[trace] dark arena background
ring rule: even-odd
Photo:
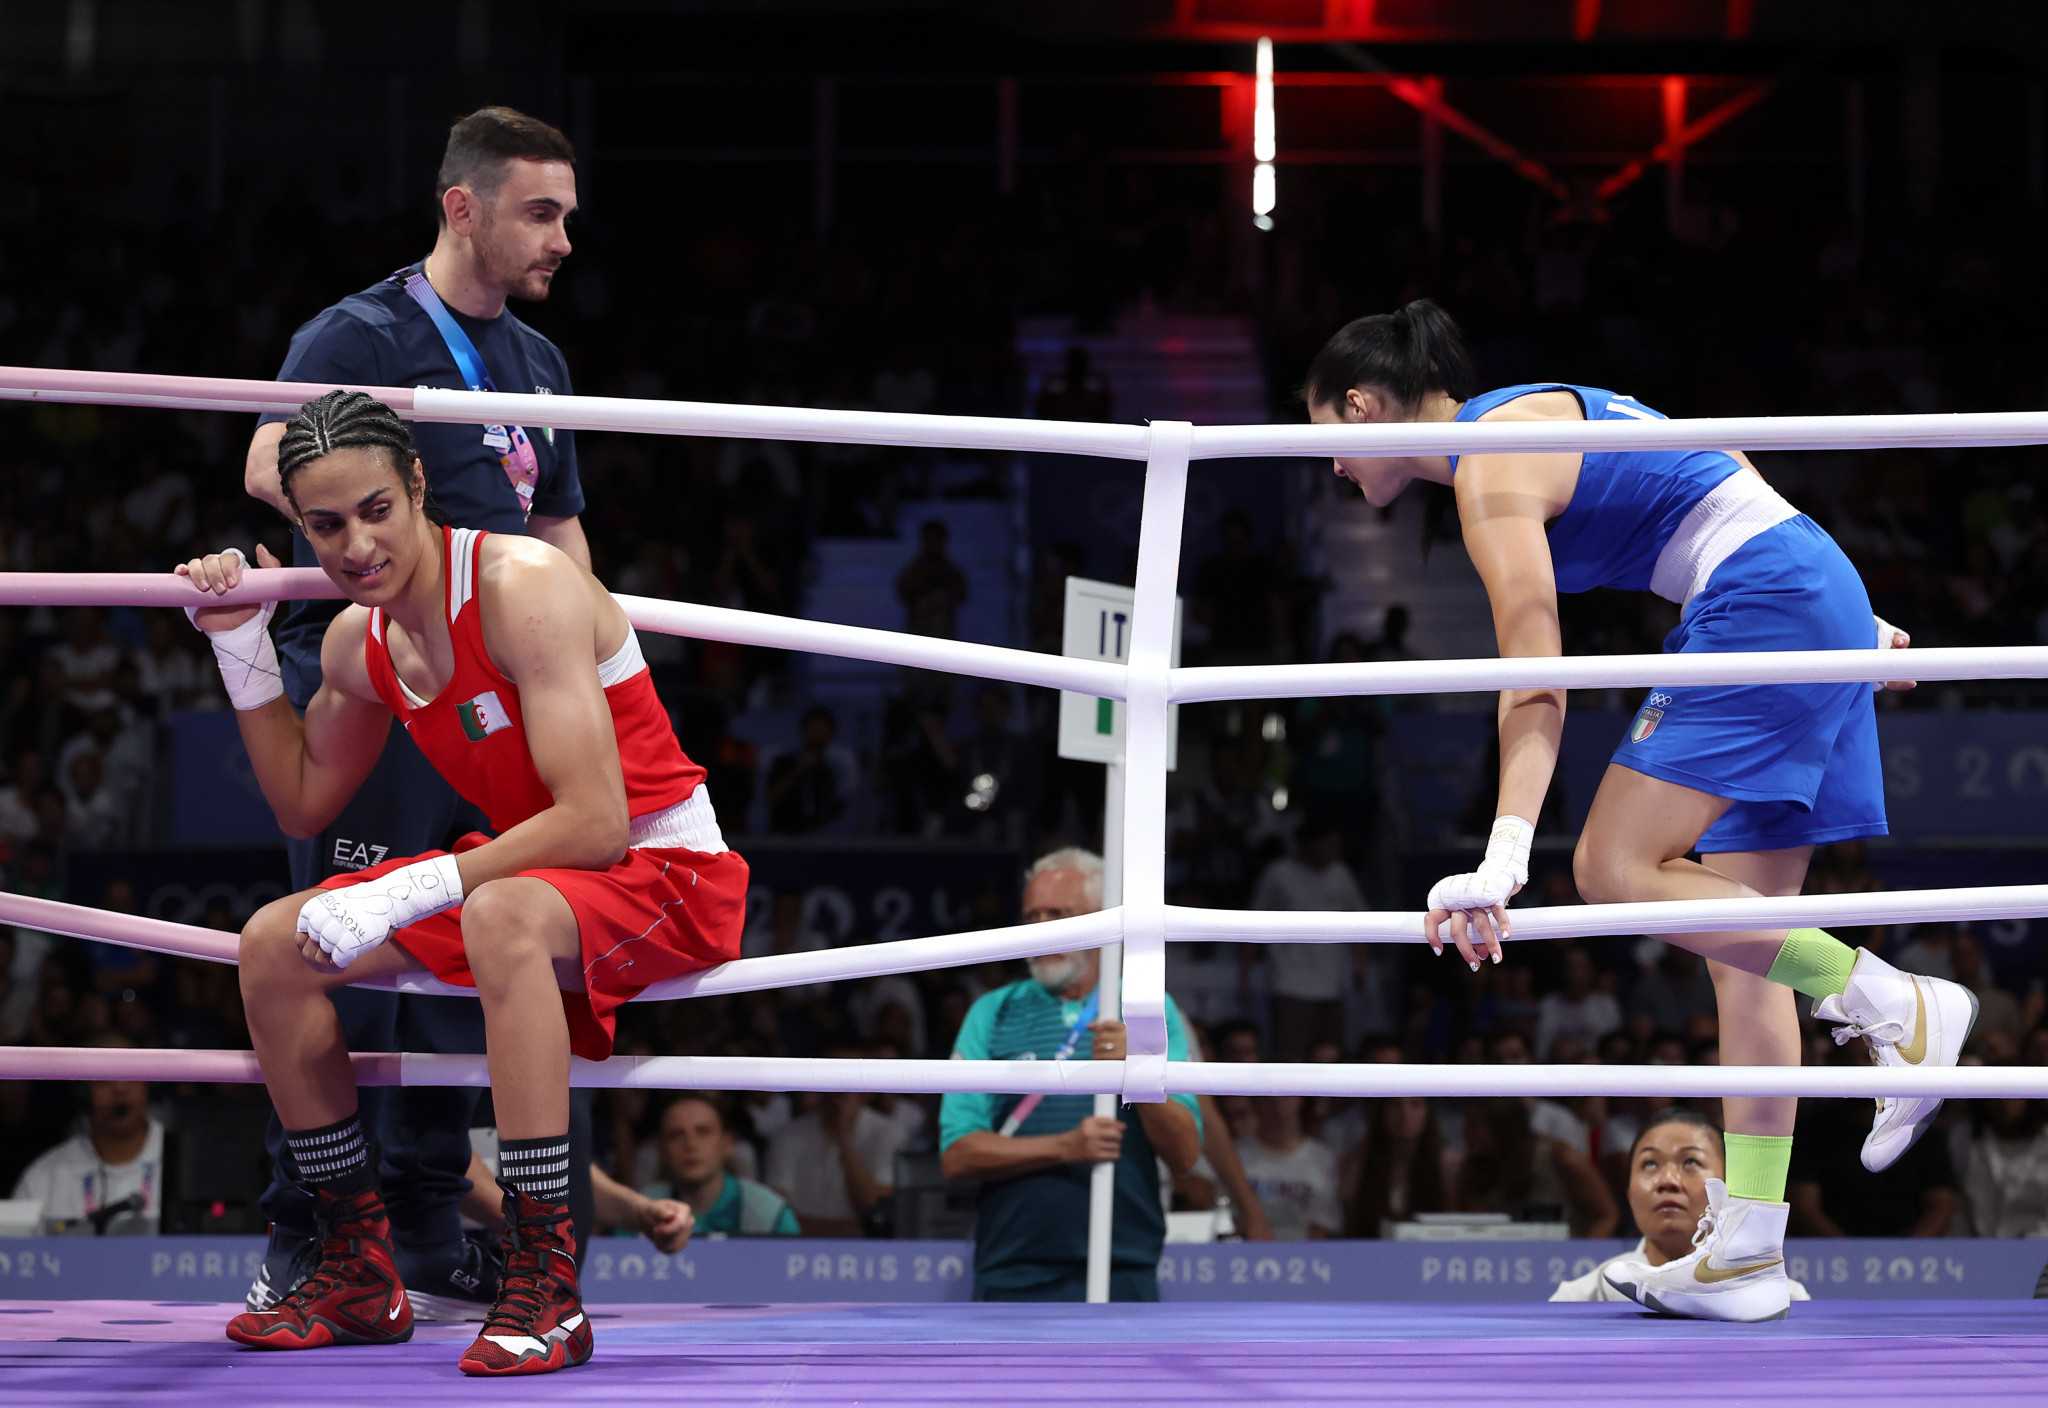
[[[2036,1404],[2048,1396],[2048,10],[2026,0],[0,0],[0,1404]],[[405,859],[473,830],[379,772],[293,858],[178,565],[233,547],[295,561],[258,430],[331,386],[364,386],[413,424],[424,447],[525,423],[543,452],[531,532],[577,554],[636,627],[659,708],[703,772],[691,850],[746,858],[744,913],[728,905],[714,952],[630,981],[608,1061],[577,1059],[567,1142],[573,1238],[536,1255],[494,1072],[503,1010],[420,970],[339,996],[383,1234],[335,1221],[328,1185],[278,1169],[254,916],[316,880]],[[1458,522],[1428,516],[1429,485],[1375,508],[1331,458],[1457,455],[1481,426],[1311,428],[1311,362],[1350,320],[1428,299],[1452,316],[1475,383],[1596,386],[1668,415],[1561,428],[1556,444],[1489,443],[1504,464],[1608,447],[1747,451],[1785,512],[1806,515],[1909,636],[1912,689],[1877,693],[1871,756],[1887,834],[1821,839],[1776,895],[1602,889],[1587,822],[1617,746],[1677,727],[1666,686],[1876,679],[1817,652],[1653,659],[1682,610],[1647,590],[1559,597],[1556,642],[1505,651]],[[436,251],[424,282],[490,246],[437,207],[450,124],[486,105],[559,130],[574,207],[542,297],[508,284],[460,322],[498,373],[494,393],[417,307],[385,285],[434,365],[299,359],[309,319]],[[1656,1315],[1603,1273],[1681,1261],[1725,1224],[1723,1127],[1791,1095],[1781,1270],[1796,1284],[1787,1317]],[[1823,927],[1921,998],[1918,1028],[1814,1017],[1802,997],[1795,1049],[1757,1057],[1754,1012],[1724,997],[1686,935]],[[1551,687],[1565,704],[1503,963],[1435,956],[1422,940],[1431,887],[1482,874],[1504,811],[1496,700]],[[409,1338],[264,1354],[221,1327],[378,1245]],[[588,1365],[494,1386],[457,1369],[490,1334],[554,1351],[512,1286],[536,1274],[576,1291]],[[1911,1151],[1881,1173],[1858,1158],[1872,1099],[1949,1096]],[[568,379],[508,372],[509,316],[558,349]],[[1957,993],[1974,1017],[1928,1071],[1926,993]],[[247,599],[377,590],[265,571]]]

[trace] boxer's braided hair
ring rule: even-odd
[[[356,448],[384,450],[402,483],[409,485],[417,452],[408,426],[386,405],[361,391],[334,390],[304,404],[288,422],[278,448],[278,471],[284,493],[290,498],[292,475],[309,464],[337,450]],[[427,500],[428,516],[437,519],[429,492]]]

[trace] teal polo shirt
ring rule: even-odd
[[[696,1233],[707,1235],[744,1236],[801,1236],[798,1219],[786,1201],[770,1187],[727,1173],[720,1195],[709,1209],[693,1209]],[[646,1197],[659,1199],[676,1197],[671,1182],[661,1181],[647,1185],[642,1191]]]
[[[977,1220],[975,1266],[977,1286],[1022,1289],[1069,1276],[1086,1263],[1091,1164],[1066,1164],[983,1185]],[[1050,1060],[1056,1056],[1084,1003],[1060,998],[1028,978],[982,995],[967,1012],[952,1055],[959,1059]],[[1126,1127],[1115,1177],[1112,1260],[1115,1267],[1156,1269],[1164,1239],[1165,1221],[1155,1154],[1142,1125],[1122,1106],[1118,1115]],[[998,1130],[1022,1096],[954,1093],[943,1096],[938,1129],[941,1152],[968,1133]],[[1049,1095],[1017,1130],[1019,1137],[1059,1134],[1074,1128],[1093,1112],[1093,1095]],[[1176,1005],[1169,996],[1165,1006],[1169,1060],[1187,1060],[1186,1031]],[[1092,1036],[1083,1031],[1071,1059],[1084,1061],[1092,1056]],[[1194,1116],[1199,1133],[1201,1116],[1195,1096],[1170,1095]]]

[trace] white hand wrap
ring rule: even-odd
[[[1451,876],[1439,881],[1430,892],[1426,906],[1431,910],[1461,911],[1487,909],[1504,904],[1528,878],[1528,862],[1534,835],[1534,824],[1515,816],[1500,816],[1496,821],[1489,838],[1485,857],[1475,872]]]
[[[463,903],[463,887],[455,856],[442,855],[407,865],[376,879],[343,889],[318,892],[303,905],[296,925],[298,932],[311,937],[337,968],[347,968],[355,959],[386,941],[395,930]]]
[[[1897,648],[1893,643],[1897,628],[1880,616],[1873,615],[1876,632],[1876,649],[1889,650]],[[1872,681],[1873,691],[1883,691],[1887,686],[1885,681]]]
[[[228,632],[204,632],[214,652],[230,702],[237,711],[257,710],[283,694],[280,664],[268,627],[277,607],[275,602],[262,603],[257,615]],[[234,554],[247,565],[247,558],[239,549],[229,548],[220,555]],[[196,626],[197,608],[188,607],[186,613]]]

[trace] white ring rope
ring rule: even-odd
[[[1169,1094],[1328,1096],[1338,1098],[1519,1096],[1673,1099],[1736,1096],[1815,1098],[2048,1098],[2048,1067],[1772,1067],[1724,1066],[1508,1065],[1183,1062],[1163,1062],[1163,1089]],[[1128,1063],[1112,1060],[1029,1061],[901,1060],[827,1058],[619,1056],[600,1062],[571,1059],[571,1085],[590,1088],[846,1091],[904,1094],[976,1093],[1068,1095],[1125,1094]],[[0,1079],[185,1081],[215,1083],[262,1083],[254,1052],[0,1046]],[[407,1053],[351,1053],[358,1085],[489,1086],[484,1056]]]
[[[1517,939],[1585,939],[1632,933],[1721,933],[1741,931],[2048,917],[2048,884],[2001,884],[1949,890],[1874,890],[1857,894],[1794,894],[1720,900],[1642,900],[1624,905],[1556,905],[1508,911]],[[826,982],[1092,950],[1130,938],[1128,906],[1025,926],[1021,925],[738,960],[647,986],[633,1002],[656,1003]],[[1161,939],[1172,943],[1420,943],[1424,916],[1414,911],[1265,911],[1261,909],[1197,909],[1167,904],[1161,911]],[[236,963],[236,934],[19,894],[0,894],[0,922],[216,964]],[[355,983],[409,993],[475,997],[475,990],[416,973]]]
[[[1865,682],[1897,675],[1907,668],[1923,681],[2048,678],[2048,647],[1915,648],[1908,657],[1878,649],[1378,662],[1269,666],[1165,668],[1167,699],[1178,702],[1374,694],[1399,695],[1550,687],[1595,689],[1728,684]],[[1121,700],[1127,698],[1129,670],[1112,663],[648,597],[616,595],[635,628],[663,634],[801,651],[998,679]],[[251,569],[237,589],[217,596],[199,591],[174,573],[0,573],[0,605],[121,605],[177,608],[302,599],[340,599],[339,591],[318,569]]]
[[[1196,459],[1295,456],[1415,455],[1577,451],[1696,450],[1749,451],[2003,446],[2048,443],[2048,412],[1973,413],[1692,418],[1666,420],[1629,418],[1595,422],[1518,422],[1350,425],[1217,426],[1196,428],[1193,451]]]
[[[983,450],[1022,450],[1140,460],[1147,457],[1149,435],[1144,427],[1113,424],[706,403],[662,400],[365,386],[348,386],[371,395],[409,421],[437,423],[517,423],[527,427]],[[290,415],[335,385],[0,366],[0,400],[76,403]]]
[[[1765,450],[2001,446],[2048,443],[2048,412],[1973,413],[1438,424],[1201,426],[1191,429],[1190,459],[1667,449]],[[528,427],[1069,454],[1145,461],[1153,450],[1148,427],[1041,420],[721,404],[663,400],[360,386],[408,420],[444,423],[518,423]],[[332,385],[0,366],[0,400],[290,414]]]
[[[1511,941],[1951,921],[1978,921],[2048,917],[2048,884],[1687,901],[1662,901],[1511,909]],[[648,987],[634,1001],[664,1001],[937,969],[1098,948],[1129,939],[1129,909],[1118,907],[1044,923],[737,960]],[[1159,925],[1165,942],[1418,944],[1425,938],[1421,912],[1242,911],[1163,906]],[[0,893],[0,923],[226,965],[236,963],[237,937],[216,930],[27,896]],[[473,996],[474,990],[412,973],[358,984],[409,992]]]
[[[1121,907],[1051,924],[737,961],[646,990],[646,1001],[905,972],[1125,942],[1122,993],[1133,1059],[1127,1062],[838,1062],[781,1058],[623,1058],[577,1065],[576,1083],[742,1089],[1108,1093],[1155,1101],[1175,1092],[1362,1095],[2048,1095],[2048,1069],[1520,1066],[1471,1073],[1454,1066],[1185,1064],[1165,1060],[1165,942],[1205,939],[1251,942],[1413,942],[1422,935],[1419,914],[1306,914],[1182,909],[1164,905],[1164,736],[1170,701],[1493,690],[1530,687],[1611,688],[1704,684],[1859,682],[1909,675],[1917,679],[2048,678],[2048,648],[1865,650],[1176,669],[1168,668],[1188,464],[1206,458],[1648,449],[1799,449],[2048,444],[2048,412],[1534,423],[1340,426],[1129,426],[604,398],[363,387],[409,420],[1074,454],[1147,461],[1129,666],[643,598],[621,598],[638,629],[967,673],[1129,701]],[[2048,886],[1568,907],[1514,912],[1516,939],[2048,915]],[[330,387],[270,382],[0,367],[0,399],[289,413]],[[251,1053],[38,1050],[0,1047],[0,1078],[168,1077],[170,1069],[219,1071],[186,1080],[260,1080]],[[0,921],[216,961],[232,961],[235,939],[212,931],[15,896],[0,896]],[[0,573],[0,603],[188,605],[202,594],[169,575]],[[354,1057],[363,1083],[486,1084],[482,1057],[369,1054]],[[252,573],[243,589],[214,603],[339,595],[320,573],[289,569]],[[410,976],[395,984],[407,990],[473,992]]]
[[[1126,670],[1117,664],[892,631],[820,622],[735,609],[623,595],[617,597],[635,628],[657,633],[824,654],[958,674],[967,674],[1117,699],[1125,698]]]
[[[1908,655],[1877,649],[1376,662],[1299,665],[1165,668],[1167,699],[1182,702],[1375,694],[1398,695],[1538,688],[1595,689],[1770,683],[1861,683],[1909,673],[1921,681],[2048,678],[2048,646],[1916,648]],[[997,679],[1121,700],[1128,696],[1129,669],[1111,663],[657,598],[615,595],[635,628],[663,634],[824,654]],[[0,573],[0,605],[119,605],[174,608],[303,599],[340,599],[339,591],[318,569],[251,569],[237,589],[217,595],[202,592],[174,573]]]
[[[1616,936],[1770,930],[1803,927],[1856,927],[1882,924],[2048,917],[2048,884],[1748,898],[1636,902],[1509,909],[1513,941]],[[1264,943],[1417,943],[1424,938],[1420,912],[1285,912],[1202,909],[1167,906],[1166,935],[1171,942],[1218,941]]]
[[[1784,683],[1867,683],[1908,677],[1920,681],[2048,678],[2048,646],[1917,648],[1904,652],[1873,649],[1702,653],[1180,668],[1172,672],[1171,697],[1177,702],[1373,694],[1415,694],[1544,688],[1595,689]]]

